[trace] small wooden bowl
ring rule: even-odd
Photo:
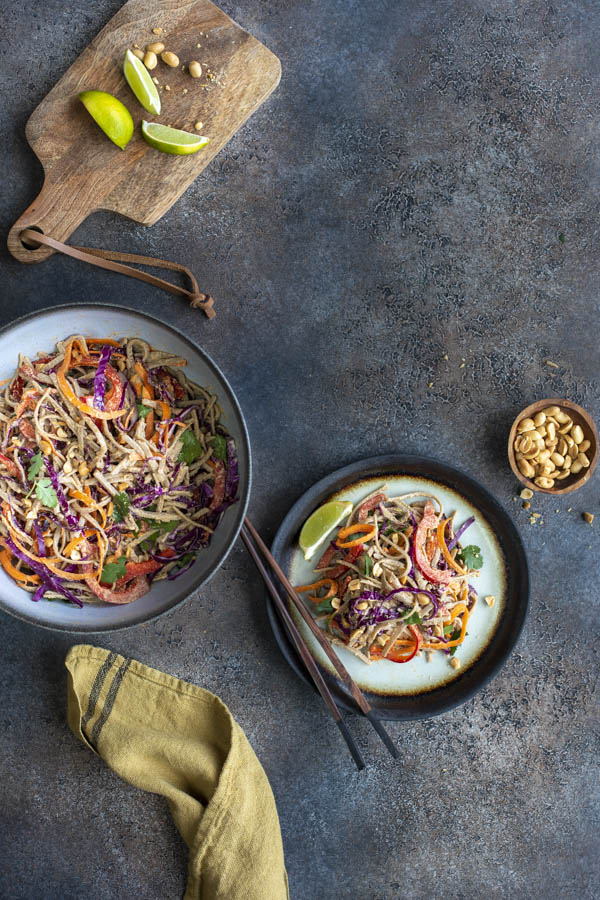
[[[513,472],[518,480],[533,491],[555,495],[562,495],[570,493],[578,489],[590,479],[598,463],[599,449],[599,442],[598,433],[594,422],[587,412],[580,406],[567,400],[558,398],[552,398],[534,402],[521,411],[514,421],[510,431],[508,442],[508,457]],[[517,433],[517,426],[521,420],[528,417],[532,418],[546,407],[556,405],[568,411],[574,424],[579,424],[584,432],[585,438],[590,440],[590,446],[586,453],[590,461],[590,466],[576,474],[555,483],[555,487],[549,489],[541,488],[528,478],[522,474],[518,467],[515,455],[514,444]]]

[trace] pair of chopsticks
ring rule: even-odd
[[[314,682],[339,729],[359,770],[365,768],[365,762],[315,661],[304,641],[284,601],[271,577],[263,560],[264,558],[331,662],[342,682],[351,694],[362,713],[366,716],[392,756],[398,758],[398,750],[357,684],[353,680],[322,631],[312,617],[309,611],[266,546],[253,525],[246,516],[241,531],[241,536],[264,581],[277,610]]]

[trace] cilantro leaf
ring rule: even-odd
[[[218,459],[225,461],[227,460],[227,443],[225,438],[221,435],[215,434],[212,439],[213,456]]]
[[[139,418],[145,418],[152,409],[151,407],[145,406],[142,402],[137,402],[136,405]]]
[[[146,522],[151,533],[148,533],[146,540],[150,543],[151,548],[154,549],[160,536],[173,530],[181,524],[180,520],[161,521],[148,519]]]
[[[192,430],[188,428],[180,435],[181,450],[178,457],[178,461],[191,464],[203,454],[204,450],[203,446],[198,440]]]
[[[58,499],[49,477],[44,477],[42,478],[38,478],[35,485],[35,490],[36,496],[42,504],[52,509],[56,507],[58,503]]]
[[[476,570],[481,569],[483,562],[480,548],[475,545],[468,545],[457,552],[457,557],[467,568]]]
[[[565,243],[566,239],[565,234],[564,232],[560,232],[559,235],[559,240],[561,243]]]
[[[450,654],[450,656],[454,656],[455,653],[457,649],[457,645],[455,645],[455,646],[451,648],[449,652]]]
[[[38,453],[33,456],[31,460],[27,475],[29,482],[38,475],[43,464],[43,459],[42,452],[38,450]]]
[[[406,624],[421,624],[423,620],[422,619],[417,612],[413,612],[409,617],[402,619]]]
[[[113,520],[118,523],[123,521],[129,513],[130,505],[130,500],[128,494],[124,492],[120,492],[113,496]]]
[[[323,601],[316,607],[315,611],[318,613],[329,613],[333,612],[333,608],[329,599]]]
[[[126,564],[125,557],[123,556],[112,563],[106,563],[103,567],[100,581],[103,583],[115,583],[120,578],[124,577],[126,573]]]

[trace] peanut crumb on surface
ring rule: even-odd
[[[486,603],[489,607],[493,607],[495,603],[495,597],[492,595],[488,595],[484,597],[485,604]]]
[[[546,365],[553,368],[559,368],[559,365],[556,363],[552,361],[547,359],[545,362]]]
[[[526,509],[530,509],[531,505],[529,501],[524,501],[522,505],[523,508]]]
[[[523,488],[520,493],[520,497],[525,500],[530,500],[533,496],[533,492],[531,489],[527,488]]]
[[[583,511],[582,516],[585,521],[591,525],[593,523],[594,519],[594,514],[588,512],[584,512]]]

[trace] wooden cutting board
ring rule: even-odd
[[[20,261],[30,263],[45,260],[53,251],[45,246],[31,251],[23,245],[18,235],[25,227],[32,227],[65,242],[86,217],[98,209],[112,210],[148,226],[154,224],[173,204],[278,84],[282,69],[277,57],[208,0],[129,0],[84,51],[35,110],[26,125],[26,138],[44,167],[45,180],[40,194],[14,225],[8,236],[9,251]],[[181,59],[179,68],[170,68],[161,61],[151,74],[160,80],[161,114],[157,117],[143,110],[126,83],[121,69],[126,49],[160,40]],[[134,136],[124,151],[117,147],[104,135],[78,99],[79,91],[101,89],[117,96],[131,112],[135,125]],[[202,133],[210,138],[210,143],[192,156],[171,156],[148,147],[140,133],[140,123],[143,118],[194,132],[195,122],[203,122]],[[202,63],[202,78],[191,79],[186,66],[192,59]],[[154,27],[164,29],[160,37],[153,34]]]

